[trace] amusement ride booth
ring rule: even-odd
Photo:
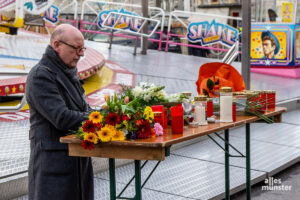
[[[256,0],[252,8],[252,18],[255,22],[252,21],[251,26],[251,50],[250,55],[252,71],[253,72],[293,78],[300,78],[300,72],[300,18],[298,15],[297,11],[299,11],[300,1],[294,0],[268,0],[260,1]]]

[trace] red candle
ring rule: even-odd
[[[164,118],[165,120],[164,111],[164,106],[162,105],[153,105],[155,106],[151,106],[153,112],[161,112],[161,116],[163,120],[161,124],[163,127],[164,128],[165,128],[164,125]]]
[[[164,109],[164,113],[163,120],[164,118],[163,124],[163,128],[166,129],[168,128],[168,108],[166,108]]]
[[[212,116],[213,114],[213,103],[212,98],[208,98],[207,101],[207,116],[208,118]]]
[[[162,112],[153,112],[154,114],[154,123],[159,123],[163,128],[163,120],[164,120],[162,116]]]
[[[237,103],[233,102],[232,107],[232,117],[234,123],[236,120],[236,104]]]
[[[267,105],[267,95],[266,91],[260,91],[259,96],[259,104],[260,106],[259,111],[264,112],[266,111]]]
[[[271,90],[267,92],[267,110],[272,111],[276,110],[275,109],[276,96],[276,92],[275,90]]]
[[[250,91],[248,92],[247,93],[247,103],[249,106],[249,110],[252,112],[256,111],[255,110],[257,105],[259,105],[259,91]]]
[[[182,134],[183,132],[184,123],[183,114],[183,107],[180,105],[176,105],[178,106],[171,107],[171,123],[172,133],[177,134]]]

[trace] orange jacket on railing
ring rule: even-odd
[[[233,67],[231,65],[223,63],[216,62],[214,63],[207,63],[201,66],[199,70],[199,73],[197,82],[196,82],[198,94],[201,95],[205,95],[203,89],[207,90],[205,91],[210,91],[207,86],[207,83],[208,79],[212,79],[211,80],[215,79],[215,81],[219,80],[219,84],[215,86],[215,88],[214,89],[222,87],[232,87],[234,93],[236,91],[241,91],[245,90],[245,84],[243,79],[239,72]],[[212,90],[209,94],[211,96]]]

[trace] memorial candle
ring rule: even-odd
[[[230,87],[222,87],[220,90],[220,122],[232,122],[232,88]]]

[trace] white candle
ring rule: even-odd
[[[197,106],[195,107],[194,116],[194,121],[198,123],[200,125],[205,125],[207,124],[206,115],[206,111],[204,106]]]
[[[207,125],[206,114],[206,110],[204,106],[200,106],[200,118],[199,125]]]
[[[196,106],[195,108],[194,115],[194,121],[198,123],[200,122],[200,106]]]
[[[234,121],[232,119],[232,97],[231,95],[229,96],[220,96],[220,122],[230,122]]]

